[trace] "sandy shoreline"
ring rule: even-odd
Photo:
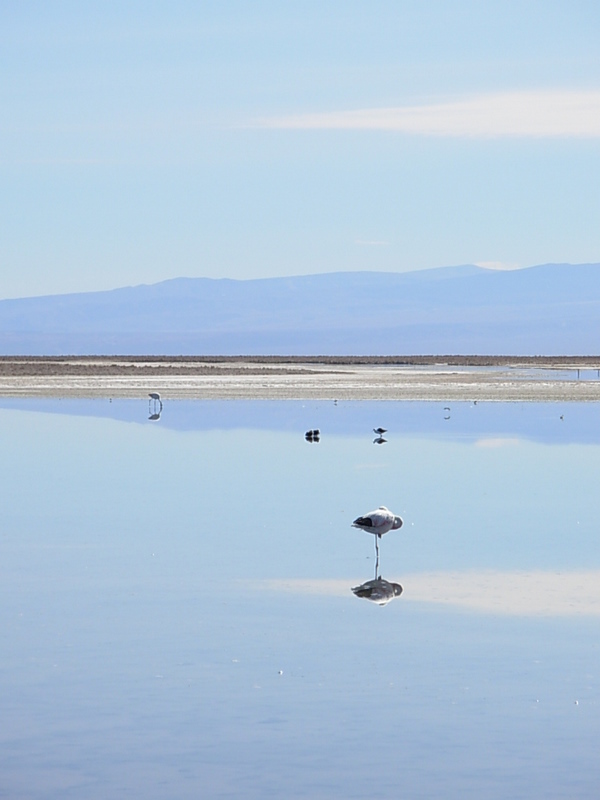
[[[529,402],[600,402],[600,358],[514,359],[498,358],[472,364],[473,359],[446,359],[436,364],[433,358],[415,358],[409,363],[395,364],[383,359],[280,359],[120,358],[72,358],[64,359],[26,359],[0,358],[0,397],[79,397],[146,398],[149,391],[158,391],[166,399],[293,399],[482,401]]]

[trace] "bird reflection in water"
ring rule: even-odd
[[[373,428],[373,432],[376,434],[376,438],[373,440],[373,444],[377,444],[379,445],[383,444],[387,442],[387,439],[383,437],[387,430],[381,427]]]
[[[351,591],[359,598],[365,599],[380,606],[384,606],[402,594],[404,588],[398,583],[391,582],[381,577],[379,570],[380,559],[379,552],[379,537],[375,537],[376,560],[375,567],[375,578],[355,587],[351,587]]]
[[[152,407],[161,411],[163,406],[161,397],[158,392],[152,392],[148,394],[149,398],[149,405],[152,405]]]
[[[403,588],[400,584],[390,582],[380,577],[366,582],[356,587],[352,587],[351,591],[358,597],[368,600],[380,606],[384,606],[402,594]]]
[[[375,578],[355,587],[351,587],[351,591],[358,597],[368,600],[383,607],[402,594],[403,589],[401,585],[384,579],[380,573],[380,548],[379,541],[382,535],[390,531],[399,529],[403,523],[401,517],[395,515],[383,506],[378,509],[354,520],[353,527],[375,534]]]
[[[158,421],[160,418],[163,409],[163,405],[160,394],[157,392],[150,392],[149,395],[149,415],[148,419],[154,421]]]

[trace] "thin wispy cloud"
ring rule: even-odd
[[[358,130],[389,131],[424,136],[482,138],[523,137],[538,138],[555,137],[600,138],[600,91],[547,91],[519,91],[478,95],[445,103],[313,113],[266,118],[256,121],[253,126],[274,129],[305,130]]]
[[[521,268],[519,263],[513,262],[489,261],[479,261],[474,264],[485,269],[507,271],[516,270]]]

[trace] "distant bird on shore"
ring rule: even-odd
[[[396,530],[403,526],[403,519],[399,516],[395,515],[384,506],[380,506],[379,508],[353,520],[352,526],[375,535],[379,538],[383,535],[391,530]]]
[[[160,394],[157,392],[153,392],[149,393],[149,402],[149,406],[152,402],[154,405],[155,410],[158,404],[161,412],[163,407],[163,406]]]
[[[383,434],[387,432],[387,429],[385,429],[381,427],[378,427],[373,429],[373,432],[379,436],[379,437],[383,436]]]
[[[320,429],[314,429],[312,430],[308,430],[305,434],[305,438],[307,441],[319,443],[320,439]]]

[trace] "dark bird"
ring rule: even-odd
[[[380,437],[385,433],[388,432],[386,431],[388,430],[381,427],[377,427],[379,428],[374,428],[373,431],[376,434]]]

